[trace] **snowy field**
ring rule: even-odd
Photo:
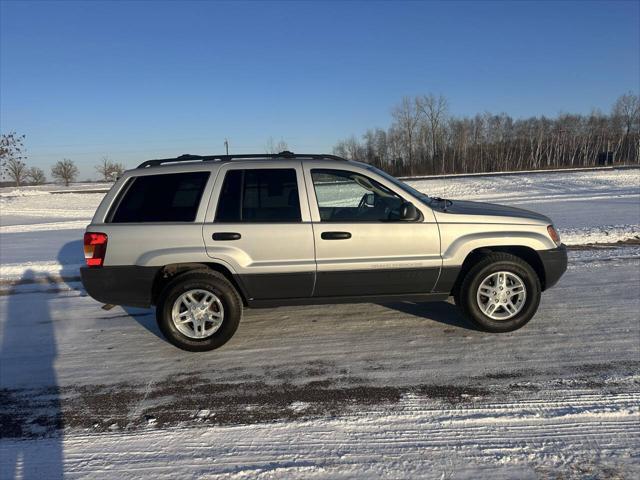
[[[639,478],[640,467],[640,169],[418,180],[407,182],[430,195],[507,204],[538,211],[553,218],[566,244],[571,245],[569,269],[558,285],[544,294],[538,315],[521,331],[498,335],[477,331],[463,320],[451,304],[375,304],[297,307],[247,311],[235,337],[223,349],[201,355],[176,350],[161,338],[151,310],[116,308],[106,312],[82,290],[77,269],[82,263],[82,232],[102,197],[102,193],[54,193],[47,187],[0,190],[0,478],[93,478],[267,478]],[[95,190],[105,185],[86,184],[72,189]]]

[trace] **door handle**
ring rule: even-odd
[[[325,240],[339,240],[350,239],[352,235],[351,234],[350,232],[343,232],[337,231],[335,232],[322,232],[321,234],[321,238]]]
[[[237,240],[241,238],[241,234],[240,233],[230,232],[217,232],[212,234],[212,239],[215,241],[230,241]]]

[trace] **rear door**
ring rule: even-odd
[[[314,239],[300,161],[292,160],[284,162],[229,162],[220,168],[203,228],[203,236],[207,252],[210,257],[226,264],[232,270],[249,297],[253,299],[276,299],[308,297],[312,294],[315,276]]]
[[[304,166],[311,212],[314,223],[314,234],[316,249],[317,272],[314,296],[357,296],[412,293],[429,293],[435,285],[441,268],[440,242],[437,224],[430,209],[412,202],[421,212],[423,217],[420,221],[408,222],[399,219],[399,208],[406,199],[394,191],[391,185],[383,179],[375,179],[360,170],[348,167],[327,169],[319,162],[310,162]]]

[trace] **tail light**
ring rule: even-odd
[[[554,225],[549,225],[547,228],[548,233],[550,237],[555,243],[559,245],[561,242],[560,237],[558,233],[553,226]]]
[[[102,266],[106,253],[107,242],[108,238],[106,234],[94,232],[86,232],[84,235],[84,252],[86,263],[89,267],[97,267]]]

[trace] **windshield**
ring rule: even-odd
[[[400,189],[409,194],[424,200],[428,200],[430,196],[415,189],[384,171],[370,165],[367,165],[367,169],[376,173],[392,183]]]

